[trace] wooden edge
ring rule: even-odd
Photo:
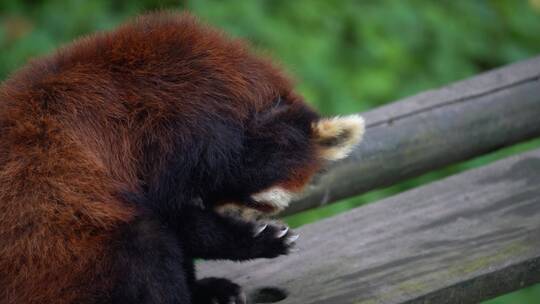
[[[301,228],[297,246],[300,252],[272,260],[259,260],[241,264],[229,262],[205,262],[199,265],[201,276],[223,276],[234,280],[245,287],[252,299],[264,287],[271,288],[261,291],[268,293],[283,291],[288,296],[278,303],[323,304],[357,303],[361,304],[388,303],[475,303],[540,281],[540,149],[502,160],[481,168],[469,171],[404,193]]]
[[[530,60],[501,68],[491,72],[436,90],[427,92],[366,113],[367,128],[364,140],[347,159],[330,166],[326,172],[317,176],[307,188],[303,196],[291,205],[282,215],[287,215],[326,204],[375,189],[392,185],[400,181],[516,143],[540,136],[540,61],[540,56]]]
[[[437,107],[444,107],[450,104],[463,102],[472,98],[491,94],[500,90],[510,88],[525,82],[537,80],[539,76],[538,68],[539,64],[540,56],[536,57],[511,64],[474,76],[468,79],[456,82],[437,89],[429,90],[374,109],[367,112],[366,115],[371,117],[369,126],[385,124],[400,118],[413,115],[416,113],[430,110]]]

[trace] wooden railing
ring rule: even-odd
[[[205,262],[199,265],[201,276],[222,276],[230,278],[246,287],[251,303],[370,303],[475,303],[540,281],[540,149],[502,160],[401,194],[298,229],[301,238],[298,242],[299,252],[273,260],[259,260],[247,263]],[[336,164],[323,174],[315,178],[303,198],[291,205],[286,214],[302,211],[385,186],[529,139],[540,137],[540,56],[533,59],[512,65],[436,90],[423,93],[363,114],[368,123],[365,140],[349,158]]]

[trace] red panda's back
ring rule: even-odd
[[[132,217],[132,211],[116,199],[111,190],[114,183],[105,172],[102,164],[74,138],[56,112],[47,107],[47,102],[61,102],[62,94],[52,97],[43,87],[20,84],[12,81],[5,84],[0,90],[0,300],[2,304],[28,303],[79,303],[82,291],[104,291],[109,279],[106,274],[108,260],[106,244],[118,226]],[[97,272],[102,274],[98,279]]]

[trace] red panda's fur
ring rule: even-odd
[[[178,122],[184,129],[180,140],[187,142],[213,135],[206,127],[208,119],[244,124],[253,112],[264,111],[276,96],[282,96],[294,104],[302,101],[293,93],[291,84],[269,61],[252,56],[242,42],[228,40],[221,32],[207,28],[188,15],[161,13],[143,17],[112,32],[102,33],[81,39],[61,49],[51,56],[35,60],[4,83],[0,89],[0,304],[37,303],[82,303],[95,301],[101,293],[110,289],[117,275],[111,271],[111,252],[118,229],[140,214],[123,193],[141,193],[140,167],[144,165],[143,155],[148,147],[156,147],[155,155],[169,156],[176,152],[170,142],[178,140],[169,128],[168,120]],[[295,169],[290,178],[282,183],[285,187],[300,188],[319,167],[318,162],[313,161]],[[144,168],[148,176],[166,168],[168,163],[153,158],[153,168]]]
[[[194,259],[227,259],[240,261],[258,258],[270,258],[289,253],[299,235],[274,224],[262,224],[222,215],[228,205],[267,213],[282,210],[326,160],[337,160],[346,156],[363,135],[363,119],[357,115],[323,119],[296,94],[289,79],[269,60],[252,54],[246,45],[202,24],[189,14],[163,13],[145,15],[116,29],[83,38],[62,48],[52,55],[34,60],[0,85],[0,304],[137,303],[230,303],[231,298],[243,302],[240,286],[225,279],[215,278],[196,280]]]

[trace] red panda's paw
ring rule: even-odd
[[[273,258],[281,255],[285,255],[293,251],[296,241],[299,237],[299,235],[291,230],[286,225],[279,225],[272,223],[262,223],[254,228],[254,240],[259,248],[260,255],[257,257],[266,258]]]
[[[196,304],[246,304],[247,302],[245,294],[239,285],[227,279],[210,277],[211,278],[205,278],[197,281],[193,302]]]

